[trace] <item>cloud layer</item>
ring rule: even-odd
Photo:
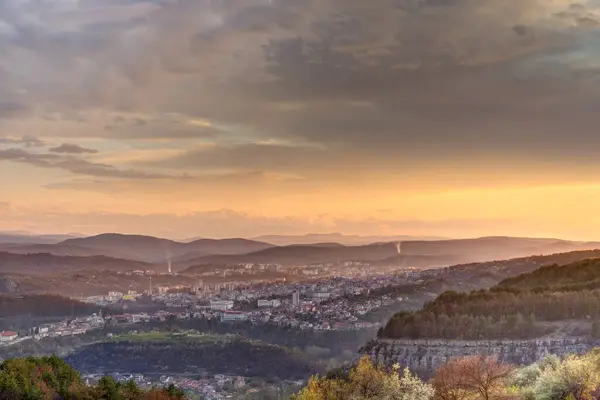
[[[549,170],[558,182],[593,181],[600,144],[598,132],[600,5],[596,0],[383,0],[373,1],[351,0],[4,0],[0,6],[0,167],[26,165],[49,171],[44,183],[32,177],[29,189],[20,183],[20,197],[40,190],[67,190],[78,195],[119,190],[139,197],[167,184],[180,188],[171,195],[185,202],[188,213],[211,207],[197,193],[210,191],[226,196],[247,191],[242,186],[260,187],[263,203],[276,200],[279,192],[317,194],[333,188],[380,185],[364,201],[380,196],[385,207],[393,203],[388,188],[414,188],[417,179],[463,190],[508,180],[507,185],[521,184],[518,174],[550,184]],[[277,212],[294,216],[294,204]],[[361,217],[368,218],[368,210],[360,209]]]

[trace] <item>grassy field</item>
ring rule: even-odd
[[[178,341],[212,344],[235,341],[236,340],[244,340],[240,335],[230,334],[218,335],[220,334],[209,334],[193,332],[185,333],[175,333],[155,331],[149,332],[129,333],[117,335],[106,338],[105,342],[176,342]]]

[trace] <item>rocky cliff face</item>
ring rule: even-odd
[[[599,344],[599,342],[585,339],[549,339],[514,341],[509,340],[495,341],[463,341],[441,340],[388,340],[382,339],[371,343],[363,349],[363,353],[369,354],[375,361],[389,365],[396,363],[422,373],[431,373],[450,359],[480,354],[496,356],[500,361],[517,365],[523,365],[530,364],[539,360],[550,354],[554,354],[560,356],[573,353],[578,354],[583,354]]]

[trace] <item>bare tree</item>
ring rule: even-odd
[[[436,388],[436,395],[439,400],[492,400],[507,399],[507,381],[515,369],[511,366],[500,362],[495,358],[487,356],[472,356],[452,361],[439,368],[433,380],[434,387]]]
[[[436,400],[469,400],[473,398],[473,394],[468,390],[465,387],[463,376],[459,372],[459,362],[449,362],[438,368],[432,382],[436,395]]]

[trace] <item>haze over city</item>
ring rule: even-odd
[[[371,235],[401,234],[458,237],[503,235],[597,240],[599,190],[597,153],[600,148],[598,125],[598,2],[590,0],[439,1],[265,0],[129,0],[33,1],[7,0],[0,2],[0,180],[0,229],[52,233],[126,232],[171,237],[252,237],[265,234],[340,233]]]

